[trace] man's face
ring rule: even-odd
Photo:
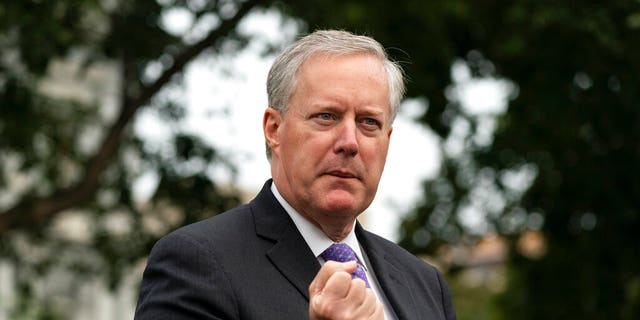
[[[266,109],[264,121],[265,136],[272,150],[272,175],[279,192],[295,209],[332,238],[339,238],[349,232],[356,217],[368,207],[374,198],[385,163],[391,132],[391,114],[386,74],[380,61],[373,56],[360,54],[341,56],[314,55],[305,61],[298,72],[297,85],[289,101],[287,114],[283,115],[273,109]]]

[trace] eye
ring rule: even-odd
[[[328,127],[333,125],[336,122],[337,118],[335,114],[328,112],[319,112],[321,113],[314,114],[310,119],[315,123],[320,126],[324,127]]]
[[[381,122],[373,118],[366,117],[368,118],[362,118],[360,121],[364,128],[370,130],[374,130],[379,129],[382,127]]]
[[[377,120],[370,118],[366,118],[363,120],[363,124],[364,123],[368,125],[377,125],[379,124]]]
[[[313,119],[317,122],[321,124],[325,124],[325,125],[333,122],[336,121],[337,117],[335,114],[327,112],[321,112],[323,113],[318,113],[313,116]]]
[[[317,115],[316,116],[316,117],[322,120],[328,121],[333,119],[334,117],[329,113],[321,113]]]

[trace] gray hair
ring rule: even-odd
[[[275,60],[268,74],[267,81],[267,90],[269,107],[276,109],[282,114],[286,114],[288,107],[288,101],[296,87],[297,73],[304,61],[315,54],[344,55],[363,53],[379,58],[386,72],[389,91],[389,103],[391,110],[391,123],[395,118],[399,105],[405,92],[404,77],[402,69],[398,63],[390,60],[383,46],[373,38],[366,36],[356,35],[346,31],[334,30],[318,30],[300,39],[285,49]],[[267,156],[270,160],[271,151],[267,145]]]

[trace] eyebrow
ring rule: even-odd
[[[380,121],[390,123],[392,118],[391,111],[388,112],[388,116],[385,116],[385,112],[384,108],[387,106],[376,107],[372,105],[365,105],[367,106],[360,107],[356,110],[356,114],[358,117],[367,116],[373,117],[380,118]],[[308,105],[316,110],[311,112],[328,111],[332,112],[339,113],[348,108],[343,106],[335,99],[319,99],[312,102]]]

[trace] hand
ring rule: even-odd
[[[355,270],[357,265],[355,261],[341,263],[333,261],[327,261],[322,267],[312,282],[309,288],[310,301],[309,308],[310,320],[340,320],[345,319],[354,320],[358,319],[381,320],[384,318],[382,303],[378,302],[373,291],[367,288],[365,282],[358,278],[352,279],[351,275]]]

